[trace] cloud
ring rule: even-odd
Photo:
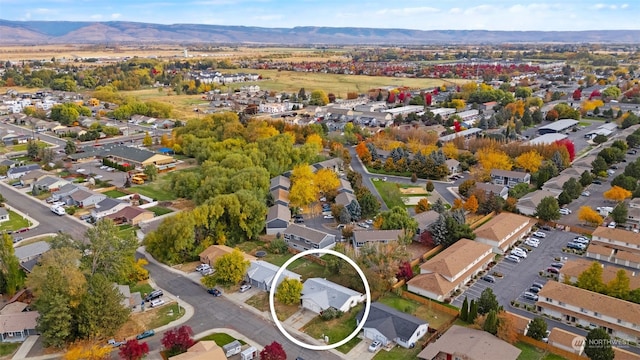
[[[270,15],[263,15],[253,16],[252,19],[260,21],[271,21],[284,19],[282,14],[272,14]]]
[[[610,4],[598,3],[591,6],[591,9],[596,10],[613,10],[624,9],[628,8],[629,5],[625,3],[620,5],[614,4]]]
[[[112,13],[111,16],[112,19],[119,19],[122,15],[123,14],[117,13]]]
[[[58,13],[58,10],[46,8],[37,8],[33,10],[34,13],[39,14],[54,14]]]
[[[449,13],[456,14],[463,12],[461,8],[454,7],[456,8],[451,8],[449,11]]]
[[[95,15],[91,15],[90,18],[96,20],[102,19],[102,15],[100,14],[93,14]]]
[[[474,7],[467,8],[464,12],[464,14],[469,15],[474,15],[484,13],[495,12],[499,13],[499,11],[494,7],[490,5],[484,4],[483,5],[479,5]]]
[[[376,15],[385,15],[406,16],[415,15],[423,13],[435,13],[441,11],[437,8],[431,7],[411,7],[409,8],[397,8],[399,9],[391,8],[387,8],[376,11]]]

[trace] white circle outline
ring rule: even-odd
[[[344,254],[328,249],[310,249],[296,254],[285,262],[278,270],[274,276],[269,295],[269,301],[270,309],[275,325],[285,337],[297,345],[306,349],[320,351],[334,349],[348,342],[352,339],[357,336],[360,331],[364,327],[365,323],[368,318],[371,304],[371,295],[370,288],[365,275],[360,267],[350,258]],[[274,298],[276,288],[277,280],[291,263],[300,258],[307,255],[318,254],[316,253],[334,255],[346,261],[355,268],[362,280],[365,288],[366,302],[363,316],[359,324],[354,331],[344,339],[336,343],[328,345],[313,345],[305,343],[295,338],[285,330],[278,318],[275,311]]]

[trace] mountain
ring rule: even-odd
[[[330,45],[369,44],[402,44],[406,45],[437,44],[480,44],[503,43],[640,43],[640,30],[541,31],[497,31],[475,30],[423,30],[333,27],[312,27],[272,28],[191,24],[174,24],[170,25],[116,21],[110,22],[27,21],[0,20],[0,45],[63,44],[99,44],[112,43],[123,44],[146,43],[234,43],[257,44],[326,44]]]

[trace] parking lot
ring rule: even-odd
[[[104,166],[102,164],[102,160],[92,160],[92,161],[74,164],[71,169],[71,171],[77,173],[88,176],[90,174],[95,174],[96,179],[110,182],[112,185],[122,187],[126,179],[126,173],[124,173],[115,169],[111,171],[106,168],[100,168]]]
[[[523,259],[518,263],[510,262],[502,257],[489,273],[497,272],[503,274],[503,278],[496,277],[496,283],[491,283],[479,279],[453,301],[452,305],[460,307],[465,297],[469,300],[479,298],[484,289],[491,287],[499,302],[505,309],[509,308],[511,299],[522,303],[533,304],[532,300],[523,299],[522,295],[534,282],[545,283],[546,278],[539,276],[539,271],[544,271],[559,257],[576,258],[576,255],[562,253],[562,248],[579,234],[557,230],[545,231],[546,238],[540,238],[540,245],[529,252],[527,258]]]

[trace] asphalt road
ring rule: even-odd
[[[180,299],[192,305],[195,311],[193,317],[184,323],[193,329],[194,333],[199,333],[212,328],[221,327],[233,329],[243,334],[263,346],[275,341],[282,345],[289,359],[294,359],[298,356],[307,359],[340,359],[337,356],[327,351],[315,351],[304,349],[294,344],[282,335],[273,323],[262,318],[222,297],[215,298],[210,295],[199,285],[194,283],[187,278],[169,271],[156,264],[150,262],[147,266],[151,276],[159,287],[175,295],[180,296]],[[162,337],[160,333],[147,341],[151,349],[157,349],[161,347],[160,341]]]
[[[39,222],[39,226],[25,233],[13,235],[26,238],[49,233],[55,233],[59,230],[70,235],[76,239],[82,239],[89,225],[68,215],[63,216],[59,216],[51,212],[49,205],[44,202],[25,194],[20,193],[17,189],[0,181],[0,189],[6,201],[6,203],[33,218]]]

